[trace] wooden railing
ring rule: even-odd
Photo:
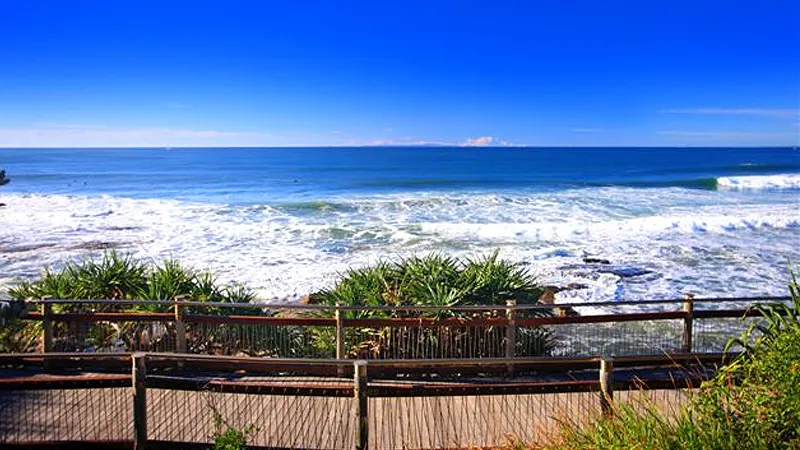
[[[311,339],[302,331],[332,329],[330,352],[322,355],[343,359],[361,356],[353,353],[360,342],[369,341],[373,347],[384,347],[384,353],[368,354],[367,358],[401,358],[410,355],[416,358],[443,358],[463,354],[467,357],[499,357],[532,356],[533,351],[524,341],[533,339],[528,331],[544,328],[548,330],[592,324],[606,325],[605,333],[627,333],[634,340],[652,339],[654,343],[649,350],[645,345],[639,353],[664,351],[685,353],[723,350],[695,345],[698,335],[707,332],[698,328],[698,322],[759,316],[753,305],[766,302],[784,302],[791,299],[784,297],[698,298],[687,295],[683,299],[546,305],[518,305],[511,299],[504,305],[450,307],[418,306],[384,306],[368,307],[270,304],[241,304],[171,301],[99,300],[66,300],[46,299],[27,302],[39,311],[29,311],[23,319],[42,322],[41,351],[52,352],[56,347],[55,325],[60,324],[88,326],[101,323],[140,323],[169,325],[169,342],[163,350],[181,353],[203,352],[197,345],[206,336],[222,330],[229,330],[223,352],[259,352],[246,348],[248,332],[254,336],[252,340],[275,341],[276,351],[263,350],[263,356],[282,356],[291,350],[291,339]],[[566,313],[585,306],[615,308],[622,306],[662,309],[658,311],[580,315]],[[412,352],[400,349],[386,350],[393,339],[432,340],[439,346]],[[649,334],[641,328],[624,328],[626,324],[654,323],[668,323],[678,342],[664,343],[663,329]],[[110,307],[118,308],[125,306],[143,306],[168,312],[104,312]],[[739,328],[716,330],[717,348],[729,337],[736,337],[745,324]],[[584,330],[565,333],[570,339],[594,339],[592,326]],[[368,312],[380,312],[403,317],[381,318],[350,318]],[[54,305],[77,307],[83,312],[53,312]],[[214,308],[224,313],[215,315],[188,312],[200,308]],[[472,350],[453,348],[466,345],[471,338],[483,346]],[[443,312],[462,317],[436,318],[425,316]],[[726,309],[707,309],[726,304],[735,305]],[[128,343],[132,350],[147,349]],[[249,314],[235,314],[237,309]],[[458,340],[452,335],[460,333]]]
[[[580,397],[579,402],[594,401],[600,414],[610,415],[614,413],[615,392],[628,391],[691,389],[713,373],[713,369],[731,360],[733,354],[685,354],[646,356],[574,358],[495,358],[476,360],[417,360],[367,361],[268,359],[169,354],[81,354],[0,354],[0,393],[32,392],[82,389],[89,395],[94,389],[128,388],[133,422],[133,436],[107,436],[108,440],[133,442],[135,448],[146,448],[150,421],[165,415],[168,404],[163,401],[148,405],[152,389],[161,396],[170,391],[188,391],[244,395],[250,397],[268,396],[352,399],[345,431],[353,436],[347,439],[355,449],[367,449],[371,440],[370,435],[393,423],[381,423],[379,414],[370,412],[369,399],[499,397],[503,405],[522,407],[531,394],[597,393],[596,398]],[[22,412],[32,412],[45,423],[69,430],[82,418],[79,411],[55,417],[52,413],[64,405],[49,405],[43,398],[22,396],[9,397],[5,407],[10,411],[19,409],[20,414],[8,414],[9,420],[26,420]],[[170,416],[169,422],[158,426],[177,428],[195,425],[182,423],[180,416]],[[519,369],[515,378],[498,377],[510,363]],[[472,419],[492,420],[492,412],[476,409]],[[238,407],[237,411],[257,425],[262,418]],[[292,409],[319,408],[311,402],[294,401]],[[404,412],[397,417],[408,422],[397,429],[407,430],[414,425],[411,417],[405,418]],[[401,403],[383,403],[381,414],[387,414],[386,408],[405,408]],[[456,411],[449,420],[464,420],[465,411]],[[58,374],[41,376],[44,368],[58,368]],[[561,373],[561,379],[546,378],[546,373]],[[329,430],[315,429],[310,432],[334,434]],[[69,407],[76,410],[85,406],[73,402]],[[25,444],[10,439],[0,444]],[[459,402],[438,404],[458,408]],[[467,373],[469,369],[481,373],[480,377]],[[279,448],[282,442],[265,442]]]

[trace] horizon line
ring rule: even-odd
[[[600,145],[596,146],[576,145],[513,145],[491,146],[463,145],[435,145],[423,144],[419,145],[409,144],[371,145],[366,144],[362,145],[300,145],[272,146],[241,146],[231,145],[209,146],[73,146],[67,147],[41,146],[22,147],[0,146],[0,150],[38,150],[125,149],[162,150],[186,149],[315,149],[358,148],[437,148],[460,149],[612,149],[616,148],[629,149],[724,149],[732,148],[767,149],[799,149],[799,145],[716,145],[712,146],[694,145],[665,146],[661,145]]]

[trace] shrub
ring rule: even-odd
[[[339,303],[348,306],[427,306],[446,307],[480,305],[505,305],[506,300],[515,299],[520,304],[535,304],[543,291],[525,268],[499,258],[496,251],[489,256],[472,259],[459,259],[436,254],[420,257],[412,257],[391,262],[381,261],[372,266],[347,271],[333,287],[310,295],[310,302],[333,306]],[[380,358],[390,354],[394,357],[421,357],[414,349],[430,351],[447,348],[451,357],[504,357],[505,328],[496,326],[483,328],[450,326],[446,328],[394,328],[364,329],[349,333],[346,340],[352,344],[349,349],[351,356]],[[518,354],[541,355],[550,353],[555,345],[549,331],[543,328],[519,328],[516,333],[527,335],[517,345]],[[453,318],[469,319],[496,315],[496,311],[482,314],[444,309],[435,311],[423,311],[421,315],[438,319]],[[345,316],[351,318],[365,318],[374,317],[389,318],[418,317],[418,315],[399,311],[376,310],[372,311],[345,311]],[[314,340],[320,348],[333,348],[333,334],[328,330],[314,330]],[[524,316],[548,314],[547,310],[531,310],[517,315]],[[475,349],[467,355],[467,347]]]
[[[246,450],[248,442],[252,435],[258,431],[257,427],[251,424],[241,428],[235,428],[226,423],[221,414],[215,410],[214,413],[214,424],[215,430],[211,437],[214,443],[213,450]]]
[[[534,277],[524,268],[498,257],[498,251],[486,257],[462,260],[437,254],[420,257],[412,257],[392,262],[382,261],[372,266],[347,271],[333,288],[312,293],[309,298],[312,302],[331,306],[340,303],[350,306],[434,306],[503,305],[507,299],[515,299],[520,304],[532,304],[537,302],[542,292]],[[391,316],[389,312],[382,311],[369,314],[386,317]],[[448,311],[444,313],[430,313],[439,317],[443,314],[458,316],[455,312]]]
[[[219,286],[210,273],[188,269],[175,260],[168,259],[159,264],[142,262],[130,256],[109,251],[99,258],[67,263],[62,270],[45,269],[37,280],[23,282],[8,291],[15,304],[22,305],[24,300],[48,297],[56,299],[169,300],[180,296],[187,301],[206,302],[248,303],[254,299],[253,293],[242,286]],[[121,338],[127,348],[142,347],[141,336],[147,336],[148,344],[157,349],[160,341],[166,339],[173,324],[133,323],[115,324],[99,322],[91,327],[82,326],[65,333],[67,326],[63,323],[56,323],[56,335],[68,335],[72,337],[55,340],[56,351],[83,351],[86,347],[103,348],[117,347],[116,341]],[[0,351],[26,351],[37,344],[40,324],[16,321],[0,330]],[[95,312],[148,312],[166,311],[167,306],[146,304],[136,305],[111,303],[101,305],[53,304],[53,312],[80,312],[88,310]],[[190,349],[217,347],[220,352],[227,352],[218,348],[225,340],[227,326],[220,326],[203,333],[186,333]],[[230,314],[231,308],[193,307],[187,309],[193,312],[207,314]]]

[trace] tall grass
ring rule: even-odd
[[[750,449],[800,449],[800,291],[796,277],[793,273],[790,288],[792,305],[772,304],[759,307],[766,323],[752,328],[736,341],[745,346],[745,352],[731,364],[720,370],[713,380],[703,383],[677,419],[669,419],[652,407],[642,409],[623,405],[617,407],[613,417],[600,419],[587,429],[566,424],[556,442],[540,447],[552,450],[581,449],[712,449],[727,450]]]

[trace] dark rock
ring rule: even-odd
[[[606,265],[611,264],[609,260],[601,258],[588,257],[584,257],[582,262],[589,264],[602,264]]]
[[[88,250],[92,251],[113,249],[121,245],[115,242],[95,241],[89,241],[87,242],[81,243],[70,247],[71,250]]]
[[[44,244],[37,244],[17,246],[13,246],[5,248],[1,251],[4,253],[10,253],[27,252],[49,247],[53,247],[57,244],[50,244],[46,243]]]
[[[4,203],[0,203],[0,207],[3,207],[8,206]]]
[[[622,268],[603,269],[598,272],[605,273],[610,273],[618,276],[624,278],[633,277],[652,273],[653,271],[651,270],[632,267],[626,267]]]

